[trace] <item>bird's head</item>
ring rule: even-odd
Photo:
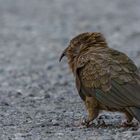
[[[104,37],[101,33],[95,32],[85,32],[87,33],[83,33],[78,35],[71,40],[68,47],[65,49],[61,55],[59,60],[61,61],[61,60],[65,55],[68,59],[68,61],[72,69],[73,66],[72,66],[74,62],[74,61],[77,57],[77,56],[83,52],[87,51],[88,49],[92,47],[93,48],[103,47],[107,47],[107,45],[106,41]]]

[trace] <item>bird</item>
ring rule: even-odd
[[[98,117],[101,111],[121,112],[125,114],[127,120],[123,123],[127,126],[130,126],[134,117],[140,123],[140,77],[138,69],[134,62],[124,53],[109,47],[107,42],[103,34],[99,32],[84,32],[74,37],[70,42],[68,46],[62,53],[59,60],[60,62],[65,55],[68,61],[68,64],[74,76],[75,80],[76,87],[79,95],[84,103],[87,111],[87,117],[82,124],[88,127],[90,123]]]

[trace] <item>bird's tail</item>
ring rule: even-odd
[[[129,113],[133,116],[140,122],[140,107],[130,107],[127,109]]]

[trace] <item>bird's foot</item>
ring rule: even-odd
[[[83,127],[87,127],[87,128],[91,126],[92,122],[93,121],[88,120],[90,119],[84,118],[81,120],[81,124]]]
[[[130,121],[132,122],[125,121],[121,123],[123,124],[120,126],[125,127],[137,127],[139,125],[137,124],[139,123],[135,122]]]
[[[96,127],[98,128],[101,127],[107,127],[107,125],[103,119],[99,118],[98,118]]]
[[[86,118],[82,118],[80,125],[81,123],[81,127],[79,128],[84,128],[82,127],[86,128],[85,127],[87,128],[93,125],[98,128],[101,127],[106,127],[107,125],[104,120],[99,118],[100,119],[97,119],[95,124],[93,123],[94,122]]]

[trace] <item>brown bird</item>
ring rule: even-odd
[[[68,58],[68,63],[74,75],[77,89],[81,98],[84,102],[88,113],[88,116],[85,122],[85,125],[89,126],[89,123],[93,121],[98,115],[100,110],[117,111],[125,113],[127,120],[125,124],[130,125],[135,117],[140,123],[140,78],[137,67],[134,63],[128,56],[123,53],[108,47],[108,45],[104,37],[101,33],[95,32],[86,32],[88,33],[83,33],[73,38],[70,42],[69,46],[65,49],[60,58],[60,62],[64,55]]]

